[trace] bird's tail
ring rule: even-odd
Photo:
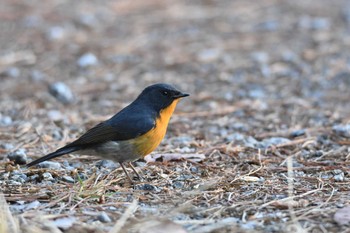
[[[58,157],[62,155],[66,154],[79,150],[80,148],[73,146],[66,146],[56,150],[56,151],[42,157],[38,159],[33,161],[26,165],[27,167],[31,167],[32,166],[48,160]]]

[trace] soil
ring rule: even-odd
[[[45,1],[2,0],[0,4],[0,190],[0,232],[189,232],[349,232],[350,157],[350,3],[344,0],[330,1],[227,0],[163,1],[156,0],[80,1],[57,0]],[[145,159],[133,163],[145,178],[130,184],[119,165],[96,157],[72,154],[55,159],[41,167],[27,168],[23,165],[70,142],[99,122],[107,119],[131,102],[146,86],[160,82],[169,83],[192,95],[180,102],[170,122],[166,137],[156,151]]]

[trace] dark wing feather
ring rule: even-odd
[[[121,112],[110,119],[106,121],[100,123],[94,127],[89,130],[79,138],[75,141],[68,145],[70,146],[90,146],[109,141],[122,141],[132,139],[137,137],[147,132],[152,129],[155,125],[155,121],[153,117],[147,117],[147,115],[130,111],[133,113],[127,112]]]

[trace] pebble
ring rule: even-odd
[[[64,231],[69,229],[76,221],[77,220],[73,217],[67,217],[63,218],[59,218],[54,221],[53,222],[55,226],[59,228],[64,230]]]
[[[70,176],[64,176],[63,175],[62,180],[69,183],[75,183],[75,180]]]
[[[348,3],[346,7],[344,7],[342,14],[344,19],[347,24],[350,24],[350,4]]]
[[[65,35],[66,37],[66,32],[64,28],[59,26],[55,26],[50,28],[49,29],[47,33],[47,37],[51,40],[60,40],[64,39]]]
[[[254,88],[256,89],[250,89],[248,92],[248,96],[251,98],[256,99],[260,99],[265,97],[266,95],[265,91],[263,89],[259,88]]]
[[[137,184],[139,185],[135,185],[135,189],[138,190],[153,191],[159,191],[159,188],[156,186],[149,184]]]
[[[193,153],[197,150],[194,148],[190,148],[186,146],[187,147],[180,148],[176,148],[175,151],[179,153]]]
[[[176,181],[171,185],[176,189],[182,189],[183,188],[185,183],[182,181]]]
[[[15,181],[18,182],[22,183],[22,184],[26,182],[28,179],[27,175],[23,174],[13,174],[10,178]]]
[[[64,117],[62,113],[58,110],[49,110],[47,114],[49,119],[51,119],[53,121],[61,121]]]
[[[261,63],[268,63],[270,59],[269,60],[269,56],[268,53],[261,51],[256,51],[258,52],[254,52],[250,55],[252,59],[256,62]]]
[[[299,27],[304,29],[313,30],[324,30],[329,29],[331,25],[331,21],[327,18],[317,17],[313,18],[309,16],[303,16],[299,21]]]
[[[79,66],[83,68],[96,65],[98,64],[98,60],[96,56],[94,54],[90,53],[86,53],[84,54],[79,58],[77,62]]]
[[[45,161],[43,162],[42,162],[36,165],[37,167],[42,168],[54,169],[58,170],[62,168],[61,167],[60,163],[51,161]]]
[[[8,183],[9,186],[21,186],[22,184],[22,183],[17,181],[11,180],[9,180]]]
[[[291,132],[290,135],[290,137],[297,137],[305,135],[306,131],[305,129],[299,129],[301,130],[296,130]]]
[[[19,68],[15,67],[10,67],[8,68],[4,71],[2,73],[3,76],[5,76],[13,78],[18,78],[20,76],[21,72]]]
[[[64,104],[69,104],[74,102],[75,98],[71,90],[65,83],[61,82],[55,82],[49,86],[49,93],[54,96],[57,100]]]
[[[279,137],[274,137],[270,138],[267,138],[260,142],[259,145],[259,146],[263,148],[267,148],[271,146],[276,145],[282,144],[290,142],[291,141],[287,138]]]
[[[45,76],[41,71],[37,70],[32,70],[30,74],[31,81],[32,80],[36,82],[38,82],[44,80]]]
[[[13,122],[11,117],[9,116],[2,116],[0,113],[0,126],[10,126],[12,123]]]
[[[13,149],[14,147],[14,145],[10,143],[3,143],[5,144],[1,144],[0,147],[1,148],[8,151]]]
[[[221,55],[222,54],[220,50],[215,48],[213,49],[205,49],[199,52],[197,56],[198,60],[204,62],[212,62],[218,59]]]
[[[248,147],[250,147],[254,148],[258,143],[258,141],[254,138],[251,136],[246,136],[242,134],[238,133],[234,133],[230,135],[229,135],[226,137],[227,141],[232,142],[236,145],[240,145]]]
[[[85,181],[83,180],[87,180],[89,178],[88,175],[87,175],[84,173],[78,173],[79,179]]]
[[[343,173],[341,174],[337,174],[333,176],[335,177],[333,177],[335,181],[340,182],[344,181],[344,174]]]
[[[334,170],[333,172],[335,175],[333,177],[334,180],[338,182],[340,182],[344,181],[344,178],[345,176],[343,171],[339,169]]]
[[[275,31],[279,29],[280,25],[278,21],[276,20],[271,20],[263,22],[262,22],[255,26],[255,29],[261,31]]]
[[[338,135],[341,136],[345,137],[350,138],[350,124],[345,124],[347,125],[341,124],[337,125],[334,125],[332,128],[333,132]]]
[[[8,154],[8,159],[11,161],[15,162],[15,164],[17,164],[22,165],[27,163],[27,159],[26,150],[23,148],[21,148],[17,150]]]
[[[180,137],[175,137],[170,139],[171,144],[175,146],[173,147],[181,147],[188,146],[193,140],[194,142],[194,138],[189,136],[178,136]]]
[[[88,27],[93,28],[91,27],[97,26],[98,22],[98,21],[94,14],[86,13],[82,13],[84,14],[79,15],[78,19],[79,23],[80,23],[85,26]]]
[[[98,161],[95,165],[95,166],[100,168],[102,167],[104,168],[115,169],[117,168],[117,164],[110,160],[102,160]]]
[[[38,200],[35,200],[35,201],[28,203],[24,209],[25,211],[37,209],[41,204]]]
[[[53,178],[51,173],[47,172],[43,173],[42,176],[43,180],[52,181],[55,179]]]
[[[104,212],[101,212],[97,217],[97,219],[101,222],[105,223],[110,222],[112,221],[110,217]]]
[[[37,174],[35,174],[31,176],[28,178],[32,181],[36,181],[40,179],[38,178],[41,177]]]

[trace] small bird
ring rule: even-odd
[[[109,119],[98,124],[89,130],[79,138],[63,147],[28,164],[27,167],[70,153],[75,152],[86,155],[97,155],[106,159],[115,161],[119,163],[129,180],[132,181],[123,163],[128,162],[133,171],[134,171],[140,180],[141,177],[131,163],[136,160],[144,157],[156,149],[166,134],[168,124],[177,104],[180,99],[190,95],[180,91],[168,84],[158,83],[145,88],[139,96],[129,105]]]

